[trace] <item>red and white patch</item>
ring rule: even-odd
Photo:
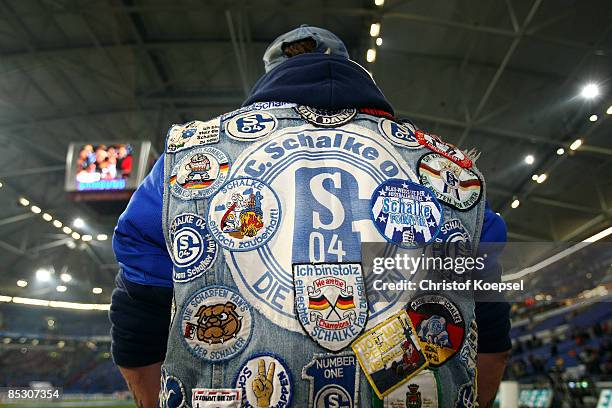
[[[242,389],[203,389],[197,388],[192,390],[192,408],[240,408],[242,401]]]
[[[461,151],[460,149],[449,143],[442,141],[439,136],[427,133],[420,130],[415,131],[415,137],[420,144],[445,157],[464,168],[471,168],[473,164],[472,160],[468,158],[466,154]]]

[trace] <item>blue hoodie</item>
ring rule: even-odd
[[[113,292],[110,313],[113,357],[118,365],[128,367],[144,366],[163,360],[167,341],[172,293],[172,262],[166,248],[162,227],[163,167],[163,154],[135,193],[118,221],[113,239],[113,247],[120,269],[116,281],[117,287]],[[287,60],[260,78],[244,105],[255,102],[280,101],[297,103],[325,109],[358,108],[378,109],[393,114],[393,109],[367,72],[359,65],[345,58],[317,53],[297,56]],[[477,304],[476,315],[479,328],[479,352],[493,352],[504,351],[510,348],[509,332],[508,305],[487,303],[485,308]],[[481,242],[506,242],[506,228],[502,219],[486,205]]]

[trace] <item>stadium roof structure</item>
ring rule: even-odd
[[[612,121],[606,111],[612,103],[612,6],[609,1],[475,0],[388,0],[380,7],[372,1],[220,1],[152,1],[0,0],[0,183],[0,294],[47,298],[58,297],[54,285],[35,285],[34,273],[39,267],[72,274],[74,280],[61,298],[86,302],[107,301],[117,268],[109,240],[97,241],[98,233],[110,237],[118,213],[100,212],[83,203],[68,201],[63,188],[67,145],[74,140],[149,140],[159,152],[169,124],[208,118],[238,107],[264,69],[261,58],[267,45],[278,35],[303,23],[329,28],[344,39],[353,58],[367,68],[393,104],[397,114],[465,149],[475,147],[483,153],[476,163],[486,176],[488,201],[507,221],[511,240],[528,241],[580,240],[609,226],[612,213]],[[41,218],[44,212],[80,233],[78,240]],[[600,96],[588,100],[579,96],[583,86],[592,82],[599,86]],[[370,35],[371,24],[380,23],[380,47]],[[86,220],[85,228],[75,228],[70,224],[76,216]],[[367,49],[376,49],[375,61],[366,63]],[[15,286],[19,278],[32,282],[25,290]],[[533,182],[532,175],[547,174],[544,183]],[[101,296],[91,294],[92,286],[105,289]],[[569,149],[577,138],[584,142],[577,150]],[[533,155],[533,164],[525,163],[526,155]],[[32,212],[32,204],[41,208],[39,213]],[[93,239],[84,243],[83,235],[91,235]]]

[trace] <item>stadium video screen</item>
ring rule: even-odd
[[[86,143],[72,143],[67,154],[66,185],[66,191],[83,193],[92,192],[119,191],[134,190],[138,185],[148,170],[148,164],[152,162],[149,157],[151,153],[150,142],[119,143],[115,142]]]

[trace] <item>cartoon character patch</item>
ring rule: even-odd
[[[357,114],[357,110],[353,108],[337,110],[326,110],[303,105],[299,105],[295,109],[298,114],[305,120],[319,127],[327,127],[331,128],[335,127],[339,127],[350,122]]]
[[[218,251],[218,247],[206,228],[206,222],[203,218],[196,214],[185,213],[176,217],[169,226],[170,245],[170,251],[174,262],[173,279],[176,282],[186,282],[200,276],[214,264]]]
[[[232,139],[240,141],[252,141],[266,136],[276,129],[278,122],[275,116],[265,111],[250,111],[235,116],[224,124],[225,132]]]
[[[464,168],[470,168],[473,166],[473,162],[461,150],[449,143],[443,141],[439,136],[427,133],[420,130],[416,130],[415,137],[420,144],[452,161],[460,166]]]
[[[439,200],[460,211],[467,211],[473,208],[479,202],[482,195],[482,183],[479,177],[472,171],[456,164],[444,157],[436,153],[430,153],[425,155],[419,160],[418,169],[419,179],[423,185],[432,189]]]
[[[310,362],[302,369],[302,378],[306,380],[310,381],[309,408],[330,408],[334,407],[355,408],[359,407],[358,399],[359,391],[359,365],[354,354],[350,352],[344,352],[337,354],[315,354]]]
[[[438,233],[442,222],[443,216],[442,208],[431,191],[427,188],[411,181],[398,179],[389,179],[377,187],[374,191],[371,198],[371,212],[374,223],[379,232],[390,242],[404,248],[412,248],[422,246],[432,241]]]
[[[438,295],[424,295],[414,299],[409,303],[408,314],[415,328],[418,338],[431,367],[439,367],[458,352],[462,346],[465,334],[465,323],[458,307],[445,297]]]
[[[294,389],[293,380],[290,372],[283,360],[279,357],[268,353],[253,356],[242,365],[234,380],[232,387],[242,389],[242,403],[244,408],[286,408],[291,405]]]
[[[166,152],[172,153],[192,147],[202,145],[219,143],[219,131],[220,119],[216,118],[206,122],[198,121],[192,121],[182,125],[174,125],[169,129],[167,139],[167,145]]]
[[[378,397],[382,398],[407,381],[427,366],[428,362],[421,349],[406,311],[402,310],[360,337],[351,345],[370,384]]]
[[[161,384],[159,396],[160,408],[185,408],[187,405],[184,386],[182,382],[176,377],[168,374],[165,369],[162,369],[160,384]]]
[[[240,294],[229,288],[218,286],[210,286],[195,292],[186,303],[182,316],[182,331],[185,342],[192,354],[205,360],[214,362],[229,359],[240,353],[246,346],[251,336],[253,320],[250,307]]]
[[[353,341],[362,331],[367,323],[368,307],[361,264],[357,263],[344,263],[330,264],[293,264],[295,296],[296,304],[295,308],[297,317],[304,329],[313,340],[326,349],[333,351],[341,350]]]
[[[208,218],[209,222],[209,228],[215,240],[224,248],[236,251],[246,251],[254,249],[263,245],[270,240],[278,228],[281,215],[280,202],[275,192],[268,186],[259,180],[248,178],[239,178],[228,181],[210,201]]]
[[[210,197],[224,182],[227,179],[230,167],[228,158],[225,153],[218,149],[211,147],[201,147],[191,151],[176,164],[170,176],[170,189],[173,195],[183,200],[198,199]]]
[[[405,123],[401,124],[395,121],[384,118],[379,121],[379,131],[394,145],[411,149],[419,149],[423,147],[417,140],[415,136],[415,128],[409,123]]]

